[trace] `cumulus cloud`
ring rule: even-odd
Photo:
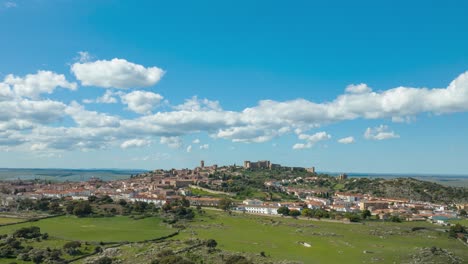
[[[88,104],[93,103],[97,103],[112,104],[117,103],[117,98],[114,96],[118,94],[119,93],[115,93],[110,90],[106,90],[104,94],[100,97],[96,98],[95,100],[91,99],[85,99],[84,98],[83,103]]]
[[[26,141],[19,135],[21,134],[16,133],[13,131],[0,131],[0,147],[9,146],[17,146],[22,144]],[[9,151],[9,148],[5,148],[8,149]]]
[[[296,143],[298,144],[293,145],[293,149],[302,149],[311,148],[318,142],[330,139],[331,137],[328,133],[324,132],[318,132],[316,133],[311,135],[305,134],[301,134],[297,137],[300,139],[306,141],[306,143]]]
[[[367,128],[364,134],[364,138],[371,140],[383,140],[395,138],[399,138],[400,136],[393,131],[389,131],[389,130],[388,126],[384,125],[380,125],[380,126],[372,128]]]
[[[32,100],[20,98],[15,98],[8,101],[0,101],[0,117],[0,122],[16,123],[21,122],[39,124],[46,124],[58,121],[65,116],[64,110],[65,110],[67,106],[61,102],[49,100]]]
[[[387,90],[373,91],[364,84],[348,86],[343,94],[328,102],[314,102],[300,98],[288,101],[261,100],[258,104],[239,111],[224,110],[217,101],[192,97],[181,104],[163,111],[153,112],[162,99],[160,95],[151,92],[139,91],[128,93],[107,91],[103,96],[90,101],[97,103],[109,103],[120,98],[127,108],[143,115],[133,118],[128,118],[99,111],[91,111],[76,102],[68,103],[38,98],[41,94],[54,92],[56,88],[61,86],[70,89],[75,89],[77,85],[66,81],[59,73],[38,73],[22,77],[10,76],[0,83],[0,109],[8,109],[0,112],[0,145],[18,146],[22,144],[46,144],[47,149],[80,150],[99,149],[111,147],[120,147],[120,143],[136,139],[151,139],[161,137],[160,143],[179,149],[183,146],[181,137],[188,134],[205,133],[212,137],[238,142],[265,142],[284,135],[296,133],[301,141],[293,149],[310,148],[319,141],[330,139],[331,136],[324,132],[309,135],[311,130],[344,120],[367,119],[386,119],[396,121],[415,120],[414,117],[422,113],[441,114],[468,111],[468,72],[462,74],[455,79],[445,88],[423,88],[399,87]],[[399,136],[387,127],[382,126],[375,128],[368,128],[364,136],[368,139],[380,140]],[[96,74],[105,87],[115,86],[113,80],[108,81],[106,73],[112,75],[114,79],[122,75],[113,76],[115,70],[111,67],[111,71],[90,71],[91,75]],[[73,65],[86,65],[85,77],[89,67],[109,66],[113,61],[80,62]],[[136,76],[129,73],[123,75],[123,79],[119,79],[120,84],[127,82],[129,76]],[[74,120],[74,125],[62,121],[70,119]],[[96,85],[91,77],[89,85]],[[140,67],[129,67],[130,72]],[[192,141],[192,146],[201,142]],[[144,72],[150,69],[142,67]]]
[[[186,148],[186,152],[190,153],[192,150],[192,145],[190,145]]]
[[[128,61],[124,59],[115,58],[111,60],[99,60],[92,62],[80,62],[74,63],[71,67],[71,71],[75,76],[85,86],[94,86],[106,88],[118,88],[125,89],[129,88],[146,87],[154,85],[161,79],[164,74],[163,70],[157,67],[145,67]]]
[[[160,143],[163,144],[164,144],[170,147],[171,148],[177,149],[182,147],[183,143],[181,138],[177,136],[167,137],[163,136],[162,138],[161,136]]]
[[[45,93],[50,94],[58,87],[66,88],[72,90],[78,89],[76,83],[72,83],[68,82],[63,74],[57,74],[53,72],[49,71],[39,71],[35,74],[29,74],[23,77],[16,76],[12,74],[7,75],[4,80],[3,88],[0,88],[0,97],[3,93],[7,93],[5,85],[11,86],[14,94],[18,96],[22,96],[36,99],[39,98],[39,95]]]
[[[364,93],[368,93],[372,91],[372,89],[365,84],[363,83],[356,85],[350,85],[346,87],[345,91],[348,93],[353,93],[357,94]]]
[[[129,93],[121,95],[121,99],[123,103],[127,104],[129,110],[141,114],[149,114],[157,106],[158,106],[163,98],[161,95],[152,92],[144,91],[134,91]]]
[[[173,107],[175,108],[173,109],[184,111],[222,111],[222,109],[218,101],[212,101],[205,98],[206,99],[198,99],[197,95],[192,97],[193,98],[187,99],[186,99],[184,103]]]
[[[338,143],[345,144],[351,144],[355,142],[355,141],[354,137],[350,136],[349,137],[345,137],[345,138],[338,139]]]
[[[197,138],[198,139],[195,139],[191,142],[194,144],[199,144],[200,142],[201,141]]]
[[[34,143],[36,144],[32,144],[30,148],[31,151],[41,151],[47,149],[47,144],[43,143]]]
[[[69,107],[67,107],[65,111],[79,126],[84,127],[119,127],[120,123],[119,117],[113,116],[98,112],[94,111],[88,111],[81,105],[76,102],[72,102]]]
[[[204,145],[200,145],[199,148],[203,150],[204,149],[209,149],[209,144],[202,144]]]
[[[85,51],[80,51],[79,50],[78,55],[74,60],[79,62],[81,63],[85,63],[90,61],[94,58],[93,57],[89,52]]]
[[[150,140],[142,139],[131,139],[123,142],[120,146],[123,149],[139,147],[142,147],[150,145],[151,141]]]

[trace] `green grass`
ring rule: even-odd
[[[0,217],[0,225],[14,223],[22,222],[26,220],[21,218],[4,217]]]
[[[364,224],[346,224],[315,221],[297,220],[288,218],[251,216],[234,213],[231,217],[224,213],[208,212],[206,216],[198,218],[179,238],[195,236],[205,239],[214,238],[221,249],[238,252],[259,253],[263,251],[274,259],[279,260],[283,259],[301,261],[305,263],[368,263],[372,262],[385,263],[401,263],[407,261],[415,251],[417,247],[430,247],[435,246],[450,250],[456,255],[468,261],[468,251],[464,245],[453,239],[449,239],[446,233],[434,230],[439,227],[426,223],[390,223],[372,222]],[[411,227],[427,227],[428,230],[412,232]],[[297,242],[305,242],[311,244],[310,248],[302,246]],[[363,253],[368,250],[373,253]]]
[[[447,222],[454,224],[460,224],[464,226],[468,227],[468,219],[460,219],[456,220],[450,220]]]
[[[227,195],[213,193],[203,190],[195,188],[190,188],[190,190],[192,193],[192,195],[199,196],[204,196],[220,198],[226,197]]]
[[[97,242],[138,241],[157,238],[170,234],[177,231],[166,226],[160,218],[151,217],[139,220],[134,220],[125,216],[121,216],[102,218],[79,218],[72,216],[63,216],[59,217],[46,219],[35,222],[31,222],[9,226],[0,227],[0,234],[10,233],[22,227],[29,226],[39,226],[42,232],[47,232],[51,237],[61,239],[70,240],[93,241]]]

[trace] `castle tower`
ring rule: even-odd
[[[200,165],[201,168],[204,168],[204,160],[201,160]]]

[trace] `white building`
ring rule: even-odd
[[[281,207],[274,206],[262,205],[256,206],[258,205],[243,205],[238,208],[238,210],[243,211],[247,213],[260,214],[274,215],[278,215],[278,214],[277,210]]]

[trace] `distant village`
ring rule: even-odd
[[[278,164],[274,164],[267,160],[254,162],[245,161],[243,166],[220,166],[214,165],[206,166],[204,161],[200,161],[200,166],[193,169],[156,170],[136,175],[124,180],[104,181],[97,178],[92,178],[86,181],[76,182],[47,183],[30,180],[21,180],[0,182],[1,199],[0,210],[10,210],[18,200],[28,198],[37,200],[45,197],[72,200],[86,200],[91,196],[110,196],[114,201],[123,200],[130,202],[142,202],[151,203],[158,207],[175,200],[180,199],[184,196],[192,206],[209,207],[218,207],[222,196],[233,197],[237,194],[217,190],[220,185],[227,184],[229,180],[212,177],[215,173],[220,174],[238,175],[247,170],[279,170],[284,171],[286,176],[288,171],[300,171],[305,173],[300,177],[286,177],[280,180],[266,180],[263,188],[288,195],[297,199],[293,201],[284,200],[278,201],[255,199],[236,200],[231,210],[245,213],[267,215],[278,215],[280,207],[286,207],[290,210],[319,209],[330,212],[353,213],[369,210],[370,214],[384,220],[396,214],[405,221],[430,221],[437,224],[446,225],[448,220],[458,217],[460,210],[468,210],[468,203],[461,203],[450,207],[446,205],[405,199],[377,197],[362,193],[350,193],[335,191],[324,188],[305,188],[297,187],[296,182],[315,182],[322,178],[316,172],[314,167],[307,168],[299,167],[288,167]],[[347,180],[347,174],[336,176],[337,180]],[[199,193],[204,193],[209,195],[194,194],[195,189]]]

